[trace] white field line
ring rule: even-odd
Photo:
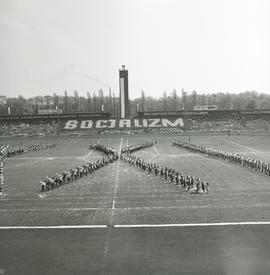
[[[265,186],[266,180],[262,185],[258,186],[254,186],[254,188],[236,188],[229,190],[225,188],[220,188],[215,190],[215,196],[220,195],[224,197],[224,193],[226,190],[226,194],[233,195],[256,194],[269,194],[270,189]],[[98,196],[102,193],[96,193],[88,194],[90,193],[73,192],[71,197],[71,193],[63,192],[64,193],[59,193],[55,196],[51,194],[43,200],[73,199],[94,198],[98,198],[102,199],[111,198],[111,192],[103,192],[104,195],[108,194],[108,196]],[[7,200],[13,201],[18,199],[23,201],[28,200],[34,200],[41,201],[37,197],[37,193],[32,194],[18,193],[12,194],[8,194],[8,195],[4,193],[0,198],[0,202],[3,201],[9,201]],[[151,194],[150,198],[151,197],[162,197],[165,195],[157,195],[160,194],[172,194],[176,194],[177,190],[167,191],[163,190],[162,192],[144,191],[143,193],[139,192],[135,192],[135,194]],[[147,195],[133,195],[129,192],[118,192],[117,198],[125,198],[125,195],[127,195],[126,197],[136,198],[137,197],[150,197]],[[75,196],[86,195],[85,197],[77,197]],[[212,194],[210,193],[208,196]],[[187,194],[189,193],[184,193]],[[179,195],[174,195],[177,196]]]
[[[181,200],[190,200],[189,194],[187,193],[179,193],[175,195],[149,195],[151,196],[145,195],[140,195],[120,196],[116,196],[117,199],[124,199],[145,198],[181,198]],[[72,199],[79,200],[84,200],[89,199],[87,200],[98,199],[111,199],[111,196],[103,197],[96,196],[76,197],[65,197],[61,196],[63,197],[48,197],[44,198],[44,202],[52,200],[52,201],[63,200],[68,200]],[[1,198],[0,196],[0,202],[10,202],[8,201],[14,202],[18,202],[16,198]],[[40,202],[40,199],[34,198],[20,198],[20,202],[21,201]],[[250,192],[245,192],[233,193],[233,192],[228,195],[233,196],[249,195],[252,193]],[[269,195],[270,193],[270,192],[266,192],[263,190],[259,190],[263,192],[257,192],[252,194],[256,196],[261,195]],[[218,198],[209,198],[210,193],[207,196],[207,200],[221,200]],[[220,196],[224,197],[224,193],[220,193],[220,194],[215,193],[215,197]],[[67,204],[73,204],[73,202],[68,202],[70,203],[64,203]],[[75,204],[79,204],[81,202],[74,202]],[[224,198],[223,200],[230,200],[232,199],[228,199]],[[103,202],[99,202],[97,203],[101,203]],[[56,201],[55,204],[57,203]],[[91,202],[94,203],[96,202]],[[15,204],[18,205],[20,204]]]
[[[102,275],[105,274],[105,263],[106,263],[105,261],[107,257],[109,249],[109,243],[110,237],[112,230],[108,229],[110,230],[107,230],[106,236],[106,240],[105,245],[103,256],[102,269],[103,273],[102,271]]]
[[[49,160],[66,159],[75,159],[73,158],[82,159],[87,159],[92,154],[93,150],[92,149],[89,153],[83,156],[63,156],[47,157],[26,157],[10,158],[9,161],[24,160]],[[100,143],[100,142],[102,138],[99,138],[98,142],[96,143]]]
[[[55,205],[59,205],[59,203],[62,205],[68,205],[66,206],[72,205],[76,206],[74,205],[93,204],[102,205],[111,204],[111,201],[107,201],[103,202],[99,201],[89,201],[81,202],[83,201],[78,202],[56,202],[52,201],[54,202],[50,202],[50,206]],[[13,206],[33,206],[33,203],[11,203],[13,204],[8,204],[2,205],[2,207],[4,206],[8,207]],[[44,204],[40,204],[42,205],[34,205],[38,207],[43,205],[44,207]],[[36,200],[35,202],[40,202],[40,200]],[[123,203],[127,203],[130,201],[125,201],[127,202],[121,202]],[[268,199],[270,198],[266,198],[264,199]],[[0,211],[2,210],[1,208]]]
[[[106,238],[105,246],[104,250],[102,264],[102,274],[105,274],[105,269],[106,261],[109,249],[109,245],[110,237],[112,231],[110,229],[107,231]],[[116,179],[115,179],[113,195],[113,200],[111,209],[114,210],[115,208],[115,203],[117,190],[118,186],[119,178],[119,174],[120,160],[118,160],[117,168],[116,173]],[[113,227],[113,223],[114,211],[111,211],[110,222],[110,227]],[[121,136],[121,140],[118,154],[120,157],[121,153],[123,141],[123,138]]]
[[[30,162],[23,162],[21,161],[18,163],[7,167],[10,169],[12,169],[24,166],[32,166],[37,163],[39,163],[40,165],[40,163],[48,160],[52,160],[53,159],[48,159],[32,160],[32,158]]]
[[[127,196],[120,196],[122,195],[115,196],[119,199],[141,198],[168,198],[177,197],[181,198],[186,197],[190,200],[189,193],[180,194],[182,193],[174,194],[176,192],[171,192],[172,194],[170,195],[133,195],[131,194]],[[261,192],[254,192],[254,190],[253,190],[249,192],[242,192],[236,193],[232,191],[229,195],[230,196],[247,195],[251,195],[251,193],[253,197],[257,195],[266,195],[270,194],[270,191],[264,191],[270,189],[265,189]],[[74,197],[74,199],[78,200],[89,199],[109,199],[112,197],[110,196],[104,196],[98,197],[100,196],[96,196],[90,197],[92,196],[89,196],[85,197]],[[57,199],[61,200],[68,199],[72,199],[72,198],[58,197],[54,198],[50,197],[52,198],[47,197],[46,200],[52,200]],[[224,197],[224,193],[223,192],[220,194],[215,193],[215,197],[218,195],[220,195]],[[212,194],[208,194],[207,196],[209,199],[209,195],[211,195]],[[8,199],[4,199],[2,200],[6,200]],[[37,201],[39,201],[38,198]],[[260,191],[262,190],[257,190]]]
[[[194,153],[178,154],[165,154],[161,155],[157,150],[157,149],[153,147],[156,152],[158,152],[155,156],[148,160],[151,161],[161,159],[163,159],[167,157],[191,157],[189,156],[196,157],[202,157],[199,155]]]
[[[261,154],[265,154],[265,152],[260,151],[256,150],[253,148],[246,146],[243,145],[239,143],[235,142],[229,140],[224,138],[219,138],[221,139],[232,144],[234,144],[241,147],[255,152]]]
[[[107,225],[58,225],[54,226],[0,226],[0,230],[15,229],[72,229],[97,228],[107,228]]]
[[[73,158],[84,159],[90,157],[91,153],[92,155],[93,150],[90,151],[90,152],[83,156],[63,156],[59,157],[61,156],[55,157],[24,157],[14,158],[10,158],[9,161],[12,160],[14,161],[19,160],[47,160],[64,159],[75,159]],[[98,142],[96,143],[100,143],[100,142],[102,138],[99,138]]]
[[[49,160],[66,159],[73,159],[77,158],[78,159],[84,158],[91,155],[89,152],[87,155],[83,156],[64,156],[48,157],[30,157],[14,158],[10,158],[9,161],[14,161],[18,160],[16,161],[25,160]],[[92,157],[100,157],[100,155],[92,155]]]
[[[92,153],[93,151],[93,148],[89,153],[84,156],[80,157],[84,160],[87,160],[88,156],[89,158]],[[99,138],[99,139],[97,143],[99,144],[102,138]]]
[[[164,156],[160,156],[162,155],[158,156],[156,154],[156,156],[148,160],[151,161],[156,161],[164,158]]]
[[[149,160],[150,161],[156,159],[162,159],[168,157],[191,157],[189,156],[194,157],[201,157],[201,155],[193,153],[187,153],[183,154],[162,154],[156,155]]]
[[[46,211],[50,212],[57,211],[84,211],[95,210],[99,210],[110,209],[107,207],[88,207],[86,208],[43,208],[32,208],[24,209],[20,208],[16,209],[0,209],[0,212],[25,212]]]
[[[259,187],[257,186],[253,189],[245,189],[247,188],[227,190],[226,188],[217,189],[215,195],[215,196],[220,195],[224,197],[224,192],[231,192],[225,194],[234,195],[241,195],[248,194],[246,195],[255,194],[269,194],[270,190],[270,188],[267,188],[264,183],[263,185]],[[52,195],[51,197],[47,197],[43,200],[66,199],[72,199],[95,198],[101,198],[99,199],[111,198],[110,194],[112,193],[110,192],[104,192],[104,194],[108,194],[108,196],[104,196],[99,197],[98,195],[101,193],[93,194],[97,196],[76,197],[73,197],[79,195],[90,195],[85,193],[77,192],[72,193],[74,196],[70,198],[70,193],[64,192],[66,193],[57,194],[58,197]],[[0,198],[0,202],[3,201],[9,201],[7,200],[13,201],[18,199],[21,200],[34,200],[41,201],[35,196],[38,194],[31,194],[28,196],[33,196],[32,198],[30,197],[26,198],[25,196],[29,194],[22,193],[10,194],[6,195],[5,192]],[[129,191],[128,193],[118,193],[118,198],[124,198],[126,197],[121,197],[122,195],[126,195],[130,194],[130,198],[142,197],[150,197],[148,196],[140,195],[132,195],[131,196]],[[157,192],[157,194],[176,194],[174,193],[178,191],[165,191],[161,192]],[[155,192],[151,191],[144,191],[143,194],[155,194]],[[149,196],[151,197],[165,197],[162,195],[153,195],[153,196]],[[243,191],[242,192],[236,193],[234,193],[239,191]],[[212,194],[208,194],[208,196],[210,195]],[[174,195],[177,196],[179,195]]]
[[[217,209],[217,206],[215,205],[211,206],[207,205],[193,205],[189,206],[183,205],[176,205],[174,206],[144,206],[124,207],[118,207],[115,209],[126,210],[155,210],[159,209],[163,210],[172,209],[211,209]],[[220,210],[221,209],[240,208],[259,208],[270,207],[270,204],[268,203],[255,203],[251,205],[241,205],[237,206],[233,205],[219,205]]]
[[[270,221],[260,221],[258,222],[231,222],[209,223],[193,223],[171,224],[137,224],[117,225],[113,225],[114,228],[144,228],[148,227],[152,228],[173,227],[198,227],[219,226],[231,226],[252,225],[270,225]],[[0,230],[13,230],[24,229],[22,230],[31,229],[29,230],[38,229],[81,229],[102,228],[108,228],[108,225],[57,225],[55,226],[0,226]]]
[[[185,202],[190,201],[190,197],[187,195],[188,196],[182,195],[177,195],[173,196],[142,196],[118,197],[118,204],[128,204],[132,202],[129,200],[132,199],[153,199],[155,200],[149,200],[154,203],[165,202],[169,202],[173,199],[174,204],[175,203],[180,202]],[[98,202],[92,201],[87,201],[83,202],[61,202],[61,205],[74,205],[95,204],[104,206],[107,204],[111,204],[111,202],[109,201],[100,202],[99,200]],[[7,201],[8,203],[2,205],[2,207],[18,206],[33,206],[33,203],[34,202],[40,202],[40,200],[34,200],[36,201],[30,201],[31,203],[12,203],[12,204]],[[234,202],[236,198],[218,198],[208,197],[206,202],[217,202],[215,201],[222,202],[230,202],[230,201]],[[269,197],[259,197],[261,198],[256,197],[255,200],[260,200],[260,202],[263,200],[269,200]],[[50,201],[50,206],[55,205],[59,205],[59,202],[55,201],[51,202]],[[131,203],[140,203],[142,203],[143,202],[139,200]],[[202,194],[201,193],[202,197],[206,198],[206,194]],[[195,205],[191,205],[193,206],[189,206],[190,208],[195,207],[197,206]],[[35,205],[38,207],[43,205],[44,207],[44,203],[40,205]],[[160,200],[160,198],[166,199],[168,200]],[[3,210],[5,209],[0,209],[0,213]],[[107,198],[111,200],[111,197]],[[160,207],[161,206],[156,206],[156,207]],[[249,201],[250,203],[250,198]],[[166,206],[169,207],[171,206]]]
[[[140,224],[120,225],[114,225],[115,228],[135,228],[154,227],[198,227],[217,226],[227,226],[246,225],[270,225],[270,221],[265,221],[267,222],[230,222],[210,223],[190,223],[184,224],[186,223],[180,224]]]
[[[154,210],[161,209],[159,210],[178,209],[211,209],[215,208],[216,210],[216,205],[211,206],[207,205],[196,205],[188,206],[180,205],[176,205],[174,206],[145,206],[123,207],[119,207],[115,208],[109,207],[103,206],[105,207],[91,207],[69,208],[30,208],[24,209],[20,208],[8,209],[0,209],[0,213],[3,212],[39,212],[46,211],[51,213],[56,211],[57,212],[64,211],[62,212],[69,211],[80,211],[101,210],[106,210],[110,209],[117,210]],[[245,205],[221,205],[217,206],[221,209],[242,208],[263,208],[270,207],[270,203],[253,203],[255,204]]]
[[[33,196],[34,199],[38,193],[24,194],[26,193],[19,193],[5,194],[5,192],[1,198],[14,198],[21,196]],[[70,198],[69,195],[70,197],[71,193],[65,192],[61,193],[59,193],[56,195],[60,197],[56,197],[53,195],[50,196],[52,197],[46,197],[46,199],[51,198],[51,199],[63,197]],[[88,193],[76,192],[72,192],[72,195],[93,195],[99,195],[102,193]],[[162,194],[167,193],[175,193],[175,191],[161,191],[163,192],[158,192]],[[154,194],[153,193],[153,191],[144,191],[143,194],[148,193]],[[110,192],[104,192],[101,194],[108,194],[108,196],[112,193]],[[130,194],[130,192],[123,192],[125,193],[120,193],[120,195],[125,194]],[[72,198],[76,198],[77,200],[77,196]],[[27,199],[29,198],[24,198]],[[1,202],[1,199],[0,200]]]
[[[112,209],[115,209],[115,204],[116,196],[119,180],[119,174],[120,170],[119,172],[120,161],[118,160],[116,175],[116,177],[114,187],[113,196]],[[123,138],[121,138],[121,140],[119,150],[119,155],[120,157],[123,142]]]
[[[79,156],[58,156],[56,157],[26,157],[14,158],[10,158],[9,161],[12,160],[10,161],[21,160],[48,160],[63,159],[72,159],[81,157]]]
[[[168,154],[163,156],[172,157],[181,157],[179,156],[183,157],[190,156],[195,157],[199,155],[194,155],[194,153],[185,153],[181,154]]]
[[[121,138],[119,150],[119,153],[118,153],[120,156],[122,147],[123,142],[123,138]]]
[[[156,149],[155,145],[153,145],[153,149],[156,153],[159,157],[161,155],[157,149]]]
[[[58,197],[50,197],[46,196],[45,198],[44,196],[44,201],[53,200],[70,200],[74,199],[74,200],[97,199],[111,199],[111,196],[93,196],[75,197],[64,197],[66,196]],[[38,199],[35,197],[33,198],[19,198],[19,200],[23,201],[40,202],[40,199]],[[5,198],[1,199],[0,197],[0,202],[3,201],[17,201],[18,198]],[[72,203],[71,201],[70,203]]]

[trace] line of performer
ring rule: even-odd
[[[106,155],[102,159],[94,162],[87,162],[74,168],[64,170],[58,173],[54,176],[46,176],[44,180],[40,181],[41,185],[41,191],[44,192],[49,191],[56,188],[68,183],[72,182],[97,170],[115,161],[119,158],[115,150],[104,145],[96,143],[89,143],[89,149],[94,149],[102,152]]]
[[[0,195],[1,197],[3,193],[2,192],[4,181],[4,166],[6,162],[7,158],[8,151],[9,149],[9,145],[2,145],[0,148]]]
[[[51,141],[44,144],[40,144],[38,143],[26,146],[20,145],[22,146],[11,147],[9,148],[7,153],[7,157],[12,157],[16,155],[25,153],[33,151],[37,151],[51,148],[55,147],[57,144],[57,142],[55,141]]]
[[[209,156],[219,158],[230,163],[234,163],[261,173],[270,176],[270,164],[266,162],[258,160],[255,159],[248,156],[245,156],[238,153],[227,152],[221,149],[208,146],[201,146],[189,143],[190,142],[174,142],[173,145],[174,146],[185,149],[189,151],[197,153],[201,153]]]
[[[150,173],[148,174],[154,173],[155,176],[160,176],[160,178],[164,179],[176,184],[176,186],[179,186],[182,190],[186,190],[192,193],[209,193],[209,183],[206,181],[201,181],[200,178],[196,178],[192,176],[185,176],[181,173],[177,171],[166,166],[160,167],[159,165],[150,162],[131,154],[127,153],[121,154],[121,158],[129,163],[129,164],[139,168],[143,171]]]
[[[107,155],[112,155],[118,159],[118,155],[116,151],[113,149],[101,144],[97,143],[90,143],[89,145],[89,149],[94,149],[98,151],[100,151]]]
[[[98,160],[94,162],[87,162],[74,168],[69,169],[56,173],[56,175],[51,177],[47,176],[46,176],[44,180],[40,181],[41,185],[41,191],[44,192],[57,188],[63,185],[77,180],[78,179],[91,173],[118,159],[118,157],[117,157],[112,154],[104,156],[101,160]]]
[[[150,147],[154,145],[154,142],[150,141],[147,142],[142,144],[133,145],[128,147],[126,147],[121,149],[121,153],[123,154],[125,153],[130,154],[136,151]]]

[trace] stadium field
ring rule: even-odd
[[[188,136],[110,136],[71,138],[57,138],[58,144],[55,148],[23,154],[9,159],[5,167],[6,180],[4,186],[4,194],[0,199],[0,274],[270,274],[269,256],[270,246],[269,236],[270,230],[270,178],[245,168],[227,163],[221,160],[183,150],[172,146],[173,141],[188,141]],[[157,142],[154,146],[133,154],[155,163],[173,168],[186,175],[191,175],[206,180],[211,184],[209,194],[192,194],[180,189],[170,182],[140,170],[121,160],[117,161],[75,181],[41,195],[39,181],[47,175],[52,176],[58,171],[76,166],[86,161],[93,161],[103,157],[102,153],[88,149],[89,142],[98,142],[119,151],[123,147],[145,142],[148,138]],[[198,135],[190,137],[192,143],[218,147],[231,152],[237,152],[270,162],[270,139],[269,135],[241,136],[211,135]],[[1,138],[0,143],[14,145],[46,142],[47,138],[25,139],[7,139]]]

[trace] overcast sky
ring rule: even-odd
[[[182,87],[189,92],[195,89],[200,93],[225,92],[240,92],[248,90],[270,93],[270,0],[91,0],[0,0],[0,95],[15,96],[21,94],[26,97],[56,93],[63,94],[66,89],[71,95],[75,89],[82,95],[102,88],[107,95],[110,86],[117,96],[119,92],[119,69],[124,63],[129,71],[130,98],[139,97],[142,89],[149,95],[158,97],[162,96],[164,89],[169,94],[175,88],[180,95]]]

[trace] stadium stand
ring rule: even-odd
[[[119,124],[119,119],[110,117],[110,113],[82,113],[37,115],[5,116],[0,117],[0,136],[32,136],[63,135],[80,135],[84,133],[89,134],[109,134],[158,133],[180,133],[184,131],[204,132],[219,131],[234,131],[238,132],[243,131],[269,131],[270,127],[270,110],[264,110],[244,111],[226,110],[210,110],[205,111],[183,111],[165,112],[161,111],[145,112],[139,112],[138,116],[130,119],[131,123],[130,126],[125,126],[121,128]],[[162,120],[166,120],[171,123],[165,127]],[[183,123],[174,124],[177,119],[181,119]],[[151,127],[155,120],[158,121],[155,127]],[[136,126],[135,120],[137,120],[138,126]]]
[[[47,114],[25,115],[5,115],[0,117],[0,136],[39,136],[56,135],[60,133],[61,122],[68,119],[72,120],[77,119],[104,119],[110,117],[110,113],[71,113],[67,114]]]
[[[58,124],[54,122],[50,122],[52,123],[36,124],[28,124],[24,123],[16,124],[8,124],[0,126],[0,135],[5,136],[37,136],[56,135],[57,133]]]

